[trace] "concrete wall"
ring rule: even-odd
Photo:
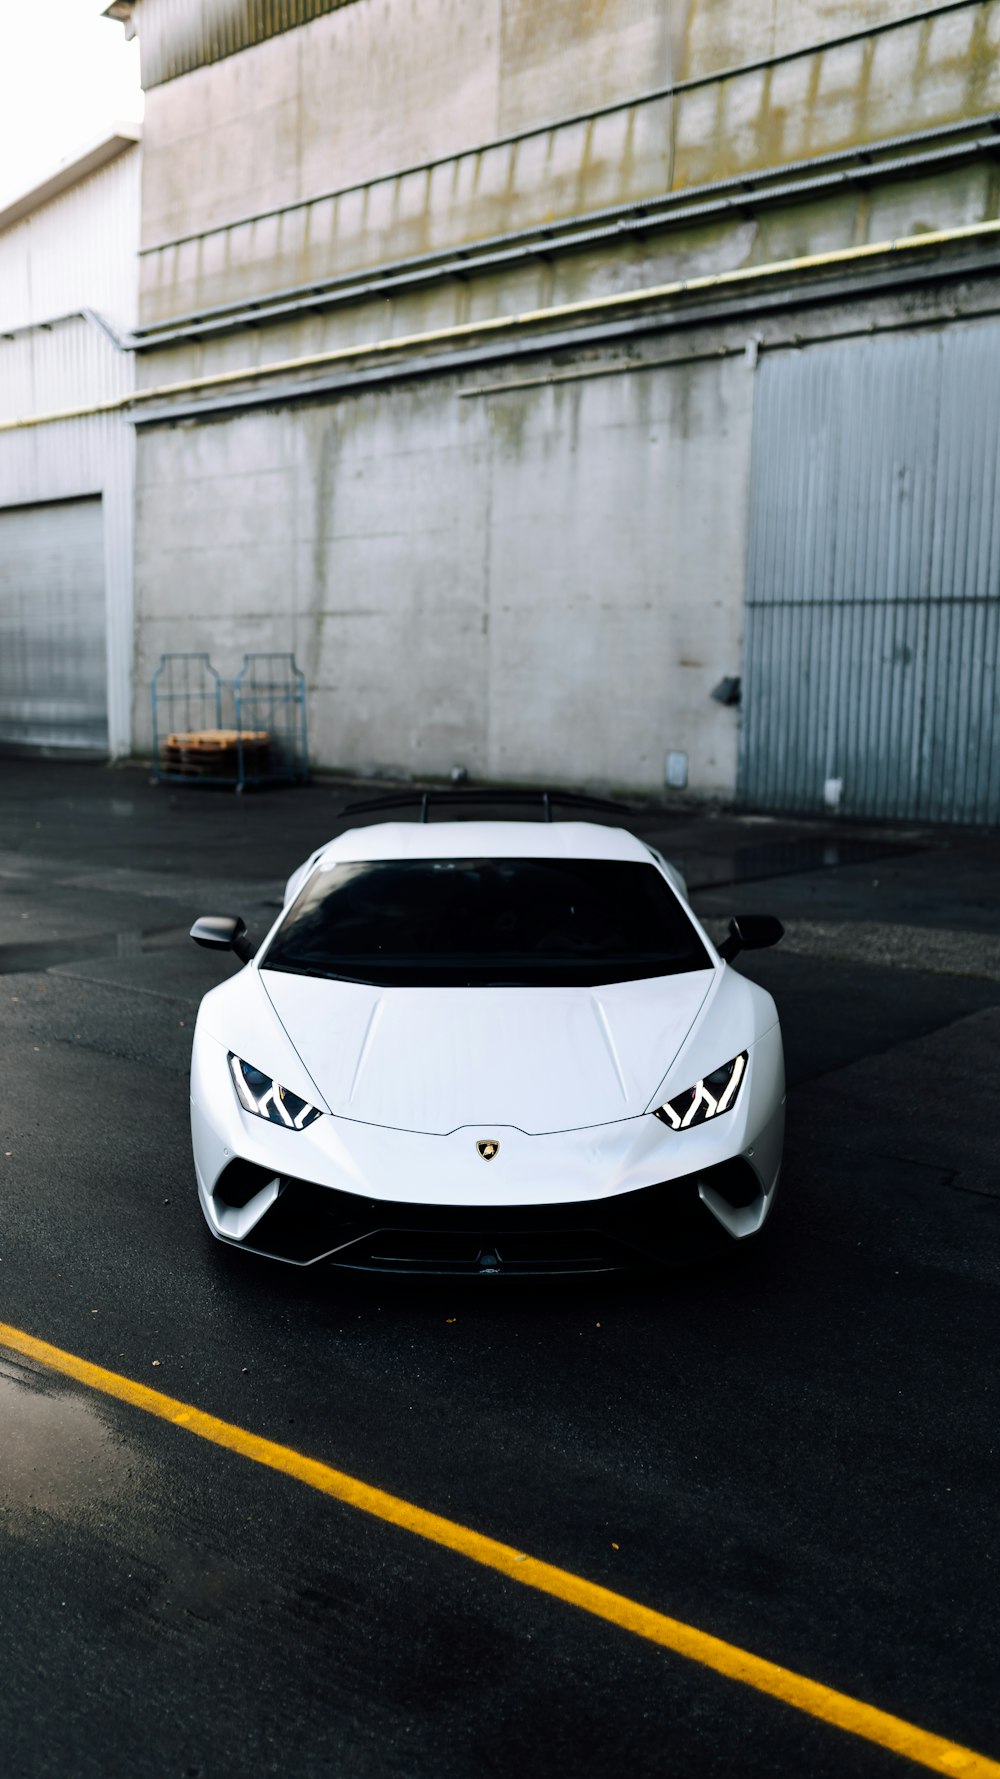
[[[670,79],[662,0],[581,0],[540,10],[524,0],[410,0],[356,0],[353,4],[149,92],[143,243],[293,202],[442,156],[453,156],[498,136],[624,98]]]
[[[802,0],[779,10],[776,0],[671,0],[561,0],[541,7],[527,0],[356,0],[336,11],[153,89],[146,98],[141,299],[143,323],[334,277],[663,194],[673,194],[988,114],[997,107],[1000,3],[990,0],[922,19],[899,0],[873,7],[861,0]],[[892,27],[846,43],[829,41],[874,24]],[[780,59],[740,73],[731,70],[761,57]],[[148,12],[163,0],[143,0],[139,23]],[[741,263],[737,236],[730,263]]]
[[[854,24],[865,28],[880,20],[908,17],[923,10],[923,0],[882,0],[874,6],[863,0],[659,0],[549,0],[543,9],[535,0],[494,0],[493,15],[524,63],[551,64],[553,46],[578,61],[567,72],[584,77],[592,71],[590,61],[579,53],[579,39],[595,26],[625,36],[651,17],[669,45],[672,68],[678,77],[734,65],[790,46],[828,39]],[[141,35],[143,84],[148,91],[186,72],[209,66],[345,6],[363,5],[365,0],[127,0]]]
[[[741,669],[753,375],[742,357],[748,336],[768,331],[748,294],[740,318],[694,327],[669,302],[628,353],[687,362],[624,372],[611,336],[518,358],[522,335],[486,370],[456,372],[431,355],[477,345],[448,331],[538,309],[996,218],[1000,193],[988,113],[995,109],[1000,0],[946,9],[924,19],[913,0],[503,0],[352,0],[348,5],[155,86],[146,99],[139,383],[146,389],[225,375],[227,397],[259,406],[199,418],[197,391],[162,395],[158,423],[140,425],[138,451],[136,737],[148,737],[147,684],[161,651],[203,649],[229,675],[249,649],[293,649],[308,677],[312,760],[319,765],[442,773],[459,762],[479,776],[662,787],[666,750],[686,751],[696,790],[733,791],[739,714],[710,700],[712,686]],[[394,363],[381,348],[344,366],[340,390],[321,395],[308,356],[409,338],[409,369],[375,388],[359,387],[370,368]],[[598,209],[656,199],[653,224],[570,243]],[[858,325],[855,310],[801,307],[784,332]],[[475,263],[476,249],[515,229],[527,232],[502,261]],[[532,385],[474,394],[475,380]],[[168,0],[140,0],[142,22]],[[258,373],[286,360],[280,383]],[[917,315],[910,293],[894,321]],[[882,323],[874,300],[863,325]]]
[[[690,750],[692,779],[705,789],[731,788],[735,774],[737,718],[708,697],[719,676],[739,671],[752,379],[741,358],[497,394],[463,396],[455,379],[189,428],[157,428],[142,435],[139,463],[138,684],[145,687],[162,650],[206,649],[224,674],[236,670],[245,649],[293,649],[308,678],[313,759],[353,770],[379,765],[440,774],[457,762],[484,776],[661,786],[667,748]]]

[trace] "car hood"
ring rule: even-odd
[[[685,1040],[714,980],[713,970],[588,989],[475,988],[399,989],[335,982],[264,969],[258,976],[287,1034],[332,1113],[367,1123],[439,1135],[464,1126],[515,1126],[533,1135],[612,1122],[643,1113]]]

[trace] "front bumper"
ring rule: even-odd
[[[767,1216],[777,1180],[767,1193],[749,1161],[739,1158],[693,1175],[608,1198],[556,1204],[459,1207],[367,1199],[296,1178],[280,1177],[235,1160],[217,1182],[208,1219],[218,1237],[261,1255],[303,1266],[323,1260],[352,1270],[457,1275],[590,1273],[709,1257],[732,1247],[734,1237],[709,1205],[720,1202],[758,1230]],[[220,1225],[262,1196],[267,1206],[242,1241],[226,1235]]]

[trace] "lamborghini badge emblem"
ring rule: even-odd
[[[479,1155],[485,1161],[490,1161],[495,1158],[499,1151],[499,1141],[494,1139],[477,1140],[476,1147]]]

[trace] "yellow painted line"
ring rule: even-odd
[[[931,1771],[968,1779],[1000,1779],[1000,1763],[762,1658],[621,1595],[383,1491],[345,1473],[58,1348],[8,1324],[0,1323],[0,1344],[90,1388],[154,1416],[247,1459],[266,1466],[362,1512],[454,1552],[538,1592],[577,1607],[591,1615],[785,1703],[821,1721],[894,1752]]]

